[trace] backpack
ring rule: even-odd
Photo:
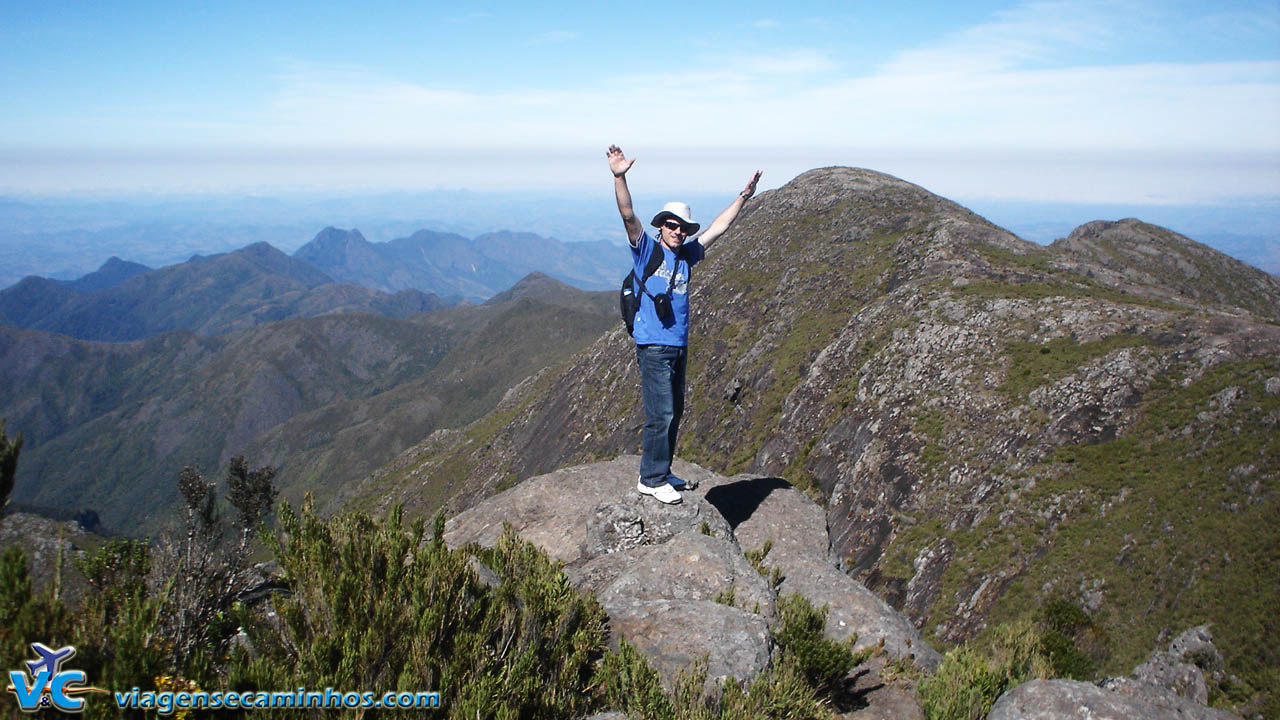
[[[620,313],[629,335],[634,335],[634,320],[640,306],[642,294],[648,294],[644,289],[646,281],[663,265],[664,255],[660,246],[655,246],[643,271],[643,275],[637,288],[634,269],[628,273],[622,282],[619,294]],[[667,292],[669,294],[674,283],[675,274],[674,271]]]

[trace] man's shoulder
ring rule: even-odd
[[[705,257],[706,248],[700,241],[696,239],[686,243],[682,247],[682,253],[687,261],[691,264],[695,263],[701,260]]]

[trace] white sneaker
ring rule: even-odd
[[[682,502],[682,498],[678,492],[668,484],[665,483],[656,487],[652,487],[646,486],[643,482],[638,480],[637,485],[637,491],[643,495],[650,495],[662,502],[666,504],[678,504]]]

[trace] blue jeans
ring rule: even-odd
[[[642,437],[641,481],[647,486],[656,487],[666,482],[676,445],[678,429],[684,406],[685,374],[687,348],[661,345],[638,345],[636,350],[641,379],[641,390],[645,419]]]

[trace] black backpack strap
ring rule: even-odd
[[[638,293],[648,294],[645,288],[645,284],[650,277],[656,273],[658,269],[662,267],[664,255],[662,248],[658,241],[654,241],[654,246],[646,265],[643,270],[643,276],[639,278],[638,289]]]

